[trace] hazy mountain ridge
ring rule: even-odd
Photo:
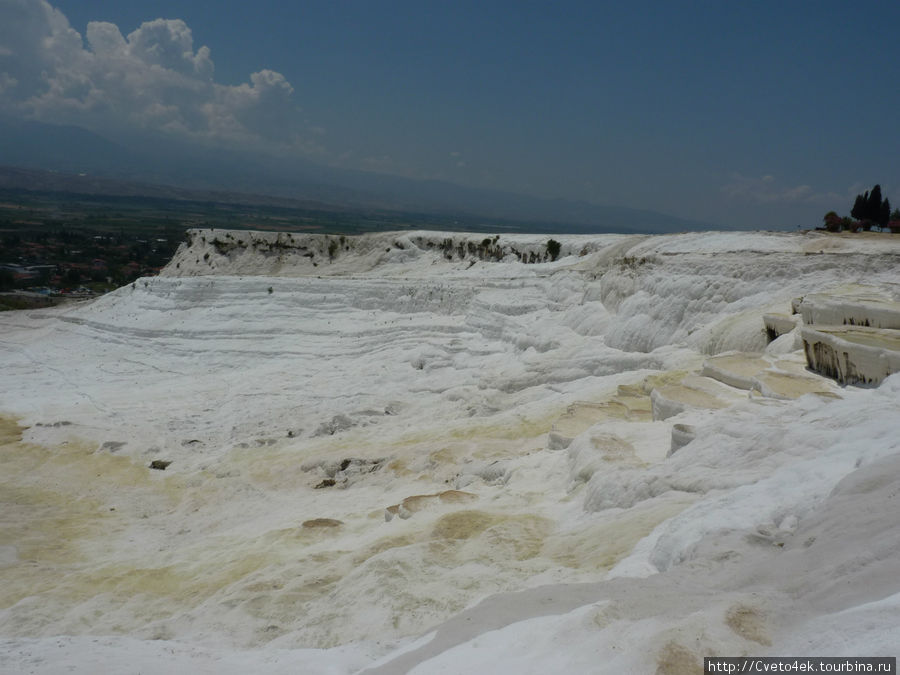
[[[324,207],[395,211],[419,211],[430,214],[471,216],[539,223],[554,231],[628,231],[652,233],[692,230],[723,229],[718,225],[685,219],[653,211],[559,199],[544,199],[500,191],[472,188],[436,180],[422,180],[323,166],[298,158],[277,158],[222,149],[183,146],[171,141],[155,141],[131,148],[79,127],[54,125],[0,118],[0,162],[6,166],[78,174],[90,182],[69,178],[64,187],[48,187],[47,177],[32,176],[39,187],[30,187],[24,174],[15,187],[29,189],[87,190],[91,194],[121,194],[221,201],[227,203],[268,203],[273,197]]]

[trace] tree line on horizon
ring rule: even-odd
[[[857,195],[849,217],[841,217],[834,211],[829,211],[824,217],[825,229],[832,232],[849,231],[853,232],[868,231],[877,226],[883,231],[888,229],[893,233],[900,233],[900,209],[891,210],[890,200],[882,197],[881,186],[877,183],[872,190]]]

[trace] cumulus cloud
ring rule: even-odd
[[[249,82],[232,87],[214,82],[214,64],[208,46],[195,47],[191,30],[181,19],[158,19],[146,22],[125,36],[114,23],[89,22],[84,38],[71,27],[66,17],[46,0],[3,0],[0,6],[0,105],[6,113],[48,122],[71,123],[102,130],[163,132],[199,139],[273,144],[303,147],[307,133],[300,112],[293,100],[293,88],[281,73],[264,69],[250,75]]]
[[[778,183],[773,175],[765,175],[759,178],[733,174],[731,180],[720,189],[727,198],[763,204],[779,204],[826,203],[841,199],[841,196],[831,192],[818,191],[809,185],[785,186]]]
[[[126,46],[128,54],[145,64],[187,75],[199,77],[203,79],[212,79],[213,67],[208,47],[202,45],[195,54],[193,47],[193,39],[191,31],[183,21],[159,19],[143,23],[140,28],[129,34]],[[90,40],[91,24],[88,25],[88,35]],[[107,28],[113,24],[106,24]]]

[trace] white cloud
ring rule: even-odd
[[[195,48],[191,30],[181,19],[147,21],[125,37],[115,24],[93,21],[87,25],[86,40],[70,26],[65,16],[45,0],[3,0],[0,4],[0,88],[0,107],[6,112],[43,121],[78,124],[93,129],[123,132],[132,130],[162,132],[195,138],[304,148],[310,143],[304,121],[292,97],[294,89],[282,74],[266,69],[251,74],[248,83],[232,86],[214,83],[212,54],[206,45]]]
[[[832,192],[821,192],[808,185],[786,186],[780,185],[773,175],[765,175],[760,178],[749,177],[734,173],[730,182],[721,187],[722,194],[731,199],[753,202],[759,204],[802,204],[829,203],[840,201],[844,197]]]
[[[155,66],[187,75],[212,80],[213,67],[208,47],[202,46],[194,53],[192,32],[182,20],[172,20],[159,19],[143,23],[141,27],[129,34],[127,40],[127,50],[130,55],[148,65]],[[87,28],[90,37],[91,23]]]

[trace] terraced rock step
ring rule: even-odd
[[[711,357],[704,362],[699,372],[671,371],[650,376],[635,384],[619,386],[616,394],[603,401],[573,403],[554,425],[548,437],[548,448],[552,450],[568,449],[575,462],[588,449],[607,444],[607,437],[592,429],[590,438],[579,437],[601,422],[606,430],[618,429],[618,433],[637,433],[636,428],[644,424],[666,420],[684,413],[726,409],[754,395],[788,401],[810,393],[829,398],[840,398],[837,386],[830,380],[811,373],[804,367],[803,357],[798,353],[784,355],[731,352]],[[668,457],[694,439],[697,430],[691,425],[680,422],[672,426]]]
[[[771,398],[792,399],[811,393],[829,397],[838,397],[830,383],[822,378],[801,376],[791,373],[766,370],[759,374],[756,379],[759,384],[758,391]]]
[[[900,331],[896,330],[855,326],[806,326],[801,331],[806,358],[810,368],[843,384],[877,384],[894,372],[900,372]]]
[[[827,381],[813,375],[802,373],[799,362],[786,358],[776,358],[772,356],[738,353],[734,353],[712,357],[703,364],[702,374],[723,383],[740,389],[757,392],[764,396],[780,399],[792,399],[811,393],[834,395],[834,387]]]
[[[820,294],[808,295],[794,302],[795,307],[806,326],[816,325],[837,326],[843,325],[890,329],[900,329],[900,303],[880,292],[860,286],[855,292],[840,294]]]
[[[656,388],[651,394],[654,420],[665,420],[687,410],[705,409],[709,410],[726,408],[738,401],[746,398],[746,393],[712,378],[701,375],[691,374],[683,377],[680,381]]]
[[[700,374],[739,389],[750,390],[755,388],[756,382],[755,377],[772,364],[758,354],[732,353],[713,357],[705,361]]]
[[[566,412],[554,424],[548,438],[548,448],[553,450],[566,449],[573,439],[597,423],[605,421],[620,420],[635,422],[646,422],[654,419],[651,392],[664,384],[679,381],[685,374],[684,370],[649,376],[637,384],[619,386],[616,393],[607,400],[598,402],[578,401],[569,406]]]
[[[836,380],[842,384],[877,384],[892,373],[900,371],[900,302],[885,289],[859,285],[852,285],[829,292],[808,295],[792,301],[792,310],[802,318],[801,336],[808,367],[812,370]],[[766,316],[767,332],[771,333],[770,320]]]

